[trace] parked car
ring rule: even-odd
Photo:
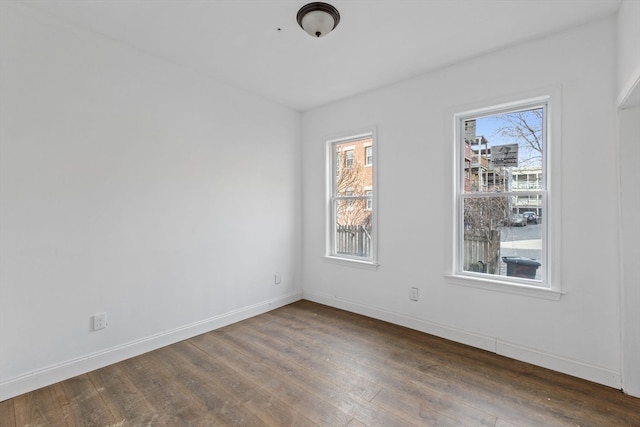
[[[537,224],[538,222],[538,218],[536,213],[531,211],[526,211],[528,212],[523,212],[524,217],[525,217],[527,222]]]
[[[511,214],[507,222],[509,226],[519,226],[523,227],[527,225],[527,220],[523,214]]]

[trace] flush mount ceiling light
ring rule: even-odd
[[[319,2],[313,2],[304,6],[298,11],[297,20],[301,28],[310,35],[318,38],[323,37],[330,33],[338,24],[340,20],[340,15],[337,9],[330,4]]]

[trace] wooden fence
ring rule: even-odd
[[[355,256],[367,258],[371,257],[371,228],[359,225],[338,225],[336,231],[336,252],[339,254]]]
[[[500,254],[500,235],[499,231],[492,231],[490,240],[487,235],[475,234],[471,232],[465,232],[464,238],[463,257],[464,262],[463,269],[469,271],[475,271],[489,273],[494,273],[499,266]],[[357,225],[337,225],[335,238],[336,250],[337,254],[356,256],[366,258],[371,257],[371,228]]]
[[[465,232],[464,236],[463,255],[463,269],[467,271],[474,271],[494,274],[499,266],[500,256],[500,232],[496,230],[491,232],[490,238],[485,234],[475,234],[471,232]]]

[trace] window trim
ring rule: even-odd
[[[375,127],[368,127],[356,131],[339,133],[325,138],[326,152],[326,179],[325,186],[326,190],[325,203],[325,250],[324,259],[335,264],[375,270],[378,266],[378,235],[377,214],[378,210],[377,156],[377,148],[378,142]],[[336,169],[335,144],[340,144],[348,142],[361,140],[370,137],[372,150],[372,164],[367,165],[372,168],[372,189],[370,189],[372,198],[371,221],[372,238],[371,245],[371,256],[366,258],[335,253],[336,220],[333,212]],[[352,197],[366,199],[365,196]]]
[[[453,108],[448,111],[447,119],[452,125],[447,126],[449,136],[448,140],[453,142],[454,149],[450,150],[452,175],[451,190],[448,195],[451,212],[447,243],[448,260],[444,275],[448,283],[453,284],[555,300],[565,293],[561,288],[559,267],[561,263],[560,259],[561,189],[560,177],[561,153],[560,145],[561,137],[560,116],[561,106],[561,87],[554,86],[515,95]],[[460,142],[463,134],[463,120],[525,109],[541,105],[546,105],[545,152],[543,168],[546,185],[546,193],[542,201],[545,210],[546,236],[544,247],[546,262],[546,277],[541,282],[502,276],[498,276],[462,271],[459,239],[461,231],[459,223],[460,219],[461,196],[464,185],[462,173],[464,166],[463,147]]]

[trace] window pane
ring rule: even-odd
[[[367,258],[371,258],[371,254],[372,233],[373,231],[370,223],[361,225],[349,224],[340,224],[339,221],[336,225],[335,246],[335,251],[337,254],[344,255]]]
[[[466,120],[463,124],[464,128],[464,155],[462,173],[463,191],[467,193],[484,193],[523,190],[538,190],[542,188],[543,172],[544,128],[544,108],[535,108],[530,110],[518,111]]]
[[[537,220],[537,216],[533,211],[528,214],[514,213],[511,195],[497,197],[465,197],[463,203],[464,229],[462,235],[462,254],[463,270],[503,276],[521,277],[540,280],[542,261],[542,224]]]
[[[364,142],[371,144],[371,139],[369,138],[364,140],[350,141],[334,144],[336,164],[336,179],[334,191],[334,196],[343,196],[347,195],[360,196],[365,195],[365,188],[371,191],[373,183],[373,173],[371,167],[364,168],[365,156],[363,146]]]

